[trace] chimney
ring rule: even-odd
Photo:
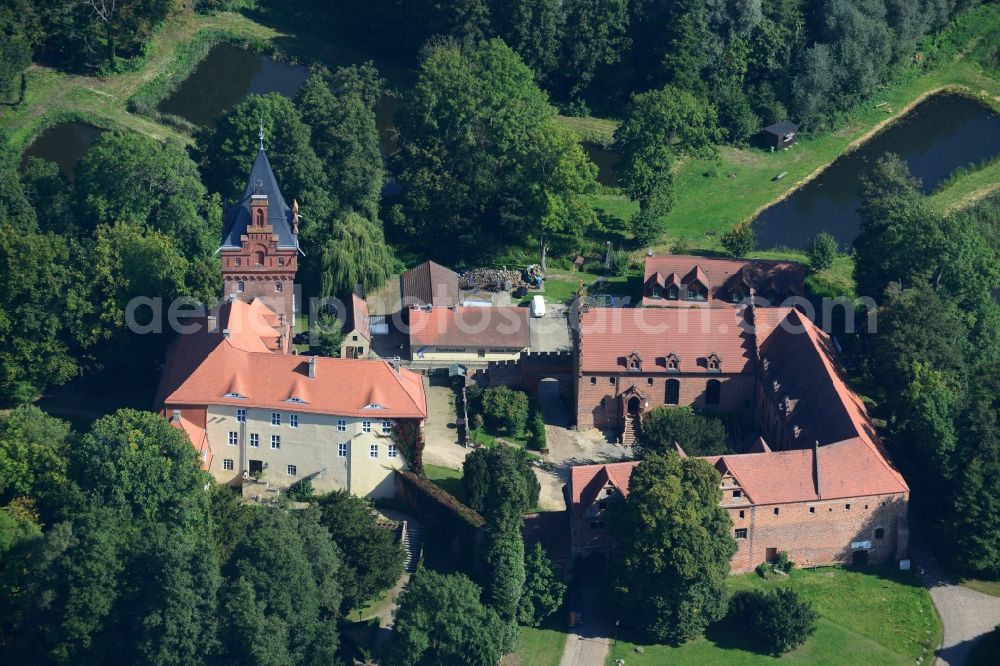
[[[178,424],[181,422],[182,414],[180,409],[174,409],[171,417],[170,422],[174,424]]]
[[[218,325],[218,321],[217,316],[213,315],[207,315],[207,328],[208,332],[213,333],[217,331]]]
[[[401,362],[401,358],[397,355],[391,359],[390,364],[394,370],[397,375],[400,373]]]
[[[222,331],[224,336],[226,340],[230,340],[230,329],[227,328]]]
[[[310,379],[314,379],[316,376],[317,356],[311,356],[308,362],[308,375]]]

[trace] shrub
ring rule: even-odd
[[[731,255],[735,257],[744,257],[754,250],[755,241],[751,220],[746,220],[736,224],[735,226],[722,236],[721,243],[726,251]]]
[[[816,235],[807,245],[806,252],[810,266],[816,271],[820,271],[825,270],[831,267],[836,256],[838,248],[837,242],[832,235],[824,231]]]
[[[304,478],[292,484],[287,491],[287,495],[290,500],[303,502],[307,501],[314,495],[314,487],[312,482],[309,478]]]
[[[763,652],[777,656],[794,649],[804,643],[815,631],[818,614],[809,602],[804,600],[791,588],[779,588],[768,592],[756,590],[737,592],[731,599],[727,619],[747,635],[756,637]]]
[[[335,315],[327,313],[320,315],[317,339],[317,346],[321,355],[332,357],[339,357],[344,336],[342,329],[343,325]]]
[[[632,266],[632,261],[629,253],[623,250],[617,250],[612,253],[611,264],[612,272],[617,276],[623,276],[627,275]]]
[[[544,418],[541,410],[536,406],[533,410],[531,425],[531,436],[529,444],[535,450],[541,450],[547,447]]]
[[[527,394],[523,392],[505,387],[499,386],[489,388],[484,391],[482,397],[482,410],[487,426],[495,432],[503,432],[512,436],[519,436],[523,431],[528,418],[529,402]]]
[[[788,551],[781,551],[776,554],[775,561],[772,563],[772,567],[777,571],[781,571],[787,573],[794,567],[795,563],[791,561],[787,552]]]

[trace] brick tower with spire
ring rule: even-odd
[[[291,208],[286,204],[277,183],[263,146],[263,132],[261,129],[260,146],[245,189],[237,204],[228,210],[220,249],[224,299],[237,298],[247,301],[260,300],[278,315],[280,328],[286,333],[285,348],[290,345],[289,332],[294,323],[295,303],[294,288],[298,257],[301,253],[298,240],[298,204],[294,199]]]

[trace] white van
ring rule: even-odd
[[[532,317],[539,318],[544,317],[546,312],[546,308],[544,299],[542,295],[534,295],[531,301],[530,308],[530,313]]]

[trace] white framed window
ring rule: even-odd
[[[272,412],[271,417],[271,424],[274,426],[281,426],[281,412]]]
[[[234,460],[227,458],[223,460],[223,466],[224,470],[230,471],[234,470]]]
[[[367,420],[362,422],[362,431],[365,433],[371,433],[372,431],[372,422]]]
[[[346,432],[346,426],[347,424],[346,419],[337,419],[337,432]]]
[[[298,419],[298,414],[289,414],[289,426],[293,428],[297,428],[299,424]]]
[[[236,289],[237,293],[243,293],[245,290],[245,285],[243,281],[237,281],[236,285]]]
[[[238,446],[238,432],[234,431],[229,431],[228,436],[228,442],[229,446]]]
[[[338,443],[338,457],[345,458],[347,457],[348,449],[348,443]]]
[[[280,435],[271,435],[271,449],[281,449],[281,439]]]
[[[389,444],[387,454],[389,458],[397,458],[397,446],[394,444]]]
[[[259,433],[251,433],[249,436],[249,446],[252,448],[259,448]]]
[[[246,422],[247,410],[242,408],[236,410],[236,417],[237,421],[241,423]]]
[[[379,452],[379,448],[377,444],[371,444],[370,447],[370,458],[378,458]]]
[[[390,434],[392,427],[392,422],[389,420],[383,420],[381,423],[381,429],[384,434]]]
[[[297,466],[295,465],[290,464],[288,465],[287,466],[287,475],[293,477],[297,475]]]

